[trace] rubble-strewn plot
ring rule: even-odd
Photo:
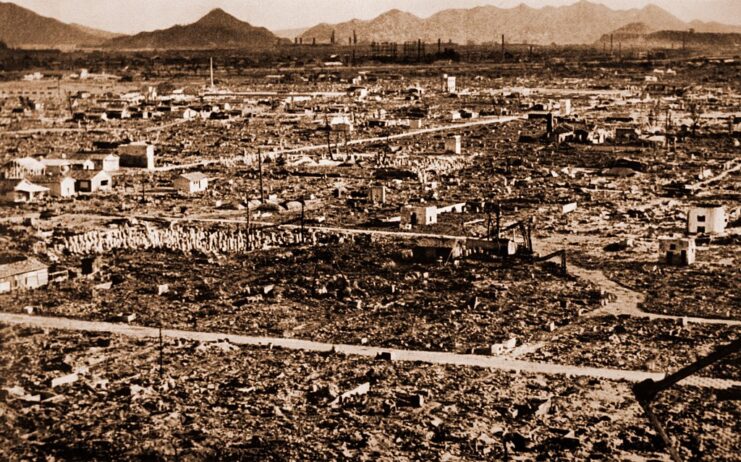
[[[175,253],[139,251],[113,254],[99,258],[105,269],[99,274],[102,278],[70,280],[48,290],[29,293],[16,298],[16,306],[35,306],[41,314],[100,320],[121,320],[126,316],[146,325],[213,330],[226,332],[297,337],[336,343],[367,343],[373,345],[461,352],[514,340],[517,345],[535,340],[543,333],[568,324],[579,316],[600,306],[602,295],[588,284],[558,275],[546,265],[522,266],[515,263],[466,260],[447,264],[414,262],[408,245],[361,242],[335,243],[315,247],[265,251],[228,259],[212,259]],[[167,292],[160,293],[159,286],[167,284]]]
[[[651,320],[625,316],[604,316],[584,319],[561,332],[554,332],[540,350],[525,357],[531,359],[581,365],[653,371],[675,371],[714,351],[718,347],[729,343],[737,337],[738,331],[737,327],[684,323],[680,320]],[[701,375],[737,380],[741,375],[739,365],[728,359],[705,371]]]
[[[738,308],[741,304],[741,249],[735,238],[719,238],[712,240],[708,247],[698,249],[697,264],[685,268],[667,267],[656,260],[653,254],[630,252],[620,255],[606,255],[601,258],[592,255],[580,255],[578,249],[574,256],[580,264],[602,269],[611,279],[646,295],[646,299],[640,308],[652,313],[712,318],[741,319]]]
[[[2,398],[3,452],[19,457],[52,456],[64,460],[78,458],[137,460],[144,458],[177,458],[190,460],[250,458],[265,460],[347,458],[362,460],[471,460],[513,458],[662,458],[658,436],[645,425],[642,412],[626,384],[594,380],[506,373],[491,370],[391,362],[341,356],[238,347],[225,342],[206,343],[165,340],[161,350],[158,339],[134,340],[103,334],[78,334],[6,326],[2,330]],[[715,432],[724,431],[724,423],[703,419],[704,431],[695,434],[709,445]],[[51,381],[74,372],[77,379],[54,387]],[[735,447],[726,453],[712,452],[721,460],[732,460]],[[682,397],[695,391],[681,388]]]

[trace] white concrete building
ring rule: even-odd
[[[407,206],[401,210],[400,224],[400,228],[405,229],[415,228],[413,227],[431,225],[437,223],[437,219],[438,211],[436,206]]]
[[[724,234],[727,222],[724,206],[718,205],[706,204],[690,208],[687,219],[687,230],[689,234]]]

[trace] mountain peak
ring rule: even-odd
[[[240,24],[244,23],[232,15],[220,8],[215,8],[208,13],[196,22],[196,24],[202,25],[223,27],[224,26],[236,24]]]
[[[377,19],[384,18],[388,19],[407,18],[418,18],[411,13],[406,12],[398,9],[391,9],[377,17]]]
[[[174,26],[167,29],[139,33],[133,36],[110,40],[106,43],[109,47],[123,49],[205,49],[228,48],[263,48],[275,46],[279,39],[265,28],[255,27],[227,13],[219,7],[212,10],[196,22],[191,24]]]

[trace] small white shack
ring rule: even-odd
[[[184,173],[174,180],[174,186],[180,193],[187,194],[192,194],[205,191],[208,187],[208,177],[200,172]]]

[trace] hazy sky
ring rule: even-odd
[[[30,9],[42,15],[114,32],[129,33],[165,28],[173,25],[193,22],[214,8],[219,7],[242,20],[274,30],[311,26],[321,22],[336,23],[354,18],[370,19],[389,9],[396,8],[425,17],[445,8],[466,8],[489,4],[504,7],[511,7],[523,3],[535,7],[570,4],[577,0],[12,0],[12,2]],[[728,15],[728,11],[715,7],[722,2],[739,12],[741,0],[592,0],[616,9],[641,7],[651,2],[665,8],[683,20],[699,19],[720,21],[731,24],[741,24],[741,13]]]

